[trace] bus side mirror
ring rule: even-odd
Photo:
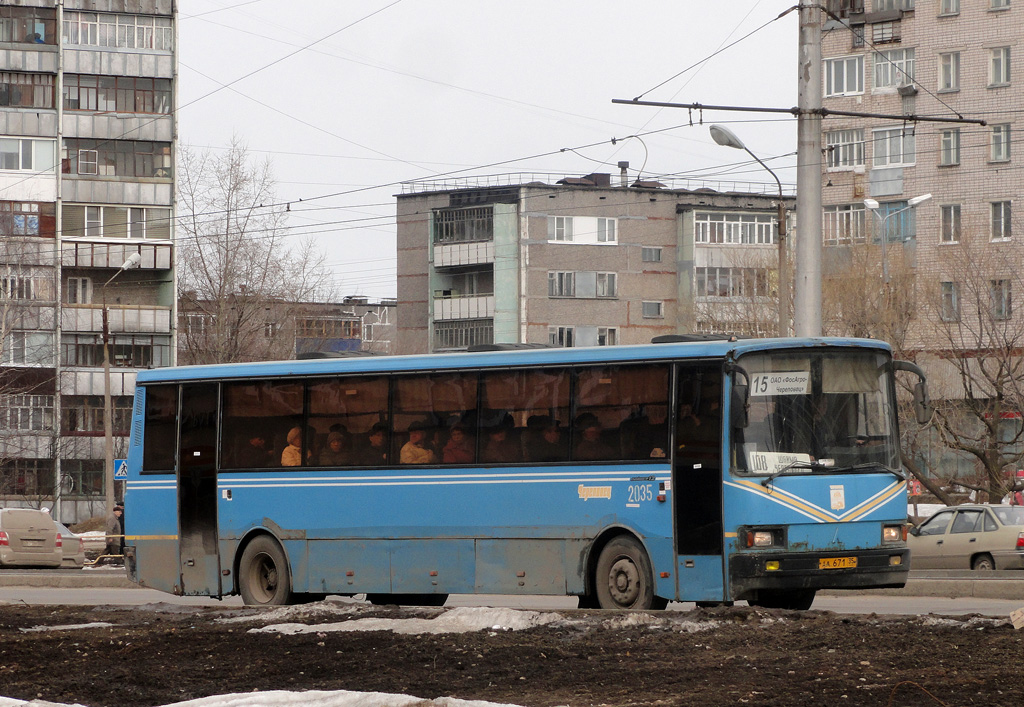
[[[913,406],[917,422],[922,425],[928,424],[931,421],[933,410],[929,399],[926,382],[920,381],[914,385],[913,392]]]
[[[730,402],[731,418],[731,423],[733,428],[744,428],[748,426],[748,416],[749,386],[746,384],[734,384],[731,389],[731,398]]]

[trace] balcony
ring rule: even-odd
[[[149,333],[170,334],[171,307],[119,305],[107,305],[108,313],[108,328],[111,333]],[[81,305],[65,304],[62,309],[62,328],[64,332],[102,332],[102,305],[95,304]]]
[[[170,269],[172,248],[171,244],[157,244],[142,242],[117,242],[111,243],[65,240],[62,244],[62,266],[67,267],[98,268],[120,268],[132,253],[139,253],[142,257],[138,267],[142,269]]]
[[[435,321],[494,318],[495,299],[493,294],[481,295],[447,295],[441,294],[448,291],[436,291],[433,303],[433,317]]]
[[[434,245],[434,267],[439,268],[483,264],[493,264],[495,259],[494,241],[472,241],[441,244]]]

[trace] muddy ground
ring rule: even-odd
[[[558,611],[558,620],[538,627],[509,630],[498,625],[465,633],[403,635],[390,631],[343,632],[327,625],[371,618],[433,618],[447,610],[377,607],[362,603],[321,602],[287,609],[194,608],[161,604],[128,608],[0,605],[0,696],[96,706],[157,705],[223,693],[281,689],[354,690],[404,693],[429,698],[445,696],[536,706],[772,705],[1017,706],[1024,704],[1024,634],[1003,620],[974,617],[896,617],[755,609],[744,606],[642,614],[576,611]],[[312,633],[253,632],[254,628],[285,622],[321,625]],[[111,625],[38,631],[28,628],[106,622]]]

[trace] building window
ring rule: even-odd
[[[864,90],[864,56],[848,56],[829,59],[826,59],[824,68],[825,78],[825,97],[861,94]]]
[[[5,300],[31,300],[40,299],[39,292],[41,283],[37,283],[37,279],[28,275],[16,275],[8,272],[0,275],[0,299]]]
[[[695,217],[695,239],[696,243],[725,244],[766,245],[775,243],[776,220],[773,216],[732,212],[696,212]]]
[[[92,302],[92,283],[90,278],[86,277],[69,277],[64,287],[64,301],[69,304],[88,304]]]
[[[880,44],[896,42],[900,41],[901,37],[900,30],[900,23],[897,21],[887,21],[885,22],[876,22],[871,24],[872,36],[872,42],[875,44]]]
[[[990,280],[990,300],[992,317],[997,320],[1008,320],[1012,315],[1012,298],[1011,281],[1008,279]]]
[[[173,47],[173,35],[170,17],[158,17],[150,15],[138,15],[68,11],[63,12],[63,40],[65,44],[76,45],[142,49],[164,51],[171,51]]]
[[[874,5],[875,12],[890,10],[914,10],[914,0],[875,0]]]
[[[112,334],[110,342],[110,361],[112,366],[124,368],[152,368],[170,365],[170,337],[166,335],[122,334]],[[61,365],[79,367],[97,367],[103,365],[104,356],[101,336],[94,334],[65,334],[61,338]]]
[[[940,165],[947,166],[958,165],[960,162],[960,128],[943,129],[940,134]]]
[[[1012,213],[1010,201],[997,201],[990,204],[991,214],[991,240],[1009,240],[1012,236]]]
[[[942,15],[955,15],[960,13],[960,0],[941,0],[939,14]]]
[[[597,241],[611,243],[616,241],[616,220],[612,218],[597,218]]]
[[[915,51],[912,47],[908,49],[896,49],[876,52],[874,56],[874,88],[892,88],[912,84],[914,80]]]
[[[879,129],[873,131],[874,155],[873,163],[875,167],[912,166],[916,160],[915,134],[913,128],[900,127],[896,128]]]
[[[864,165],[865,156],[864,151],[864,129],[845,129],[847,130],[829,131],[825,133],[826,153],[826,164],[829,169],[838,169],[851,168]]]
[[[171,143],[161,142],[123,140],[103,140],[72,138],[66,138],[62,154],[64,161],[63,172],[70,174],[83,174],[105,176],[157,178],[170,178],[172,174]]]
[[[0,363],[11,365],[17,365],[47,367],[53,367],[53,333],[46,331],[11,331],[4,337],[2,351],[0,355]]]
[[[0,236],[36,236],[54,238],[56,231],[55,203],[22,202],[0,201]]]
[[[573,242],[573,217],[560,217],[552,216],[548,218],[548,240],[554,241]]]
[[[940,320],[949,322],[960,320],[960,296],[958,283],[952,282],[940,282]]]
[[[864,0],[827,0],[826,7],[830,14],[843,18],[847,18],[852,14],[860,14],[864,12]]]
[[[663,308],[663,302],[659,301],[642,301],[642,314],[643,318],[664,318]]]
[[[713,267],[697,267],[695,271],[697,296],[703,297],[744,298],[765,297],[770,296],[768,270],[763,268]]]
[[[960,86],[960,52],[939,53],[939,68],[938,73],[939,77],[938,88],[939,91],[958,91]]]
[[[548,332],[549,344],[553,346],[566,347],[574,347],[574,326],[548,326]]]
[[[493,208],[488,206],[456,209],[437,209],[434,213],[434,244],[440,244],[471,242],[481,242],[493,240]]]
[[[1010,160],[1010,141],[1011,127],[1008,123],[1007,124],[993,125],[991,135],[991,143],[990,160],[993,162],[1002,162]]]
[[[613,346],[617,345],[617,328],[613,327],[597,327],[597,346]]]
[[[996,10],[1006,9],[1010,7],[1011,3],[1011,0],[991,0],[991,9]]]
[[[54,96],[55,76],[51,74],[39,74],[0,72],[0,107],[10,107],[52,109],[54,105]]]
[[[53,421],[54,395],[38,395],[22,394],[0,396],[0,429],[7,430],[38,431],[49,431],[53,429]]]
[[[361,337],[361,320],[335,317],[320,317],[316,318],[303,318],[296,320],[296,336],[302,338],[308,338],[324,340],[337,339],[355,339]],[[273,333],[280,331],[278,326]],[[278,322],[268,323],[268,326]]]
[[[901,242],[916,239],[916,209],[908,207],[908,201],[883,202],[877,211],[879,218],[875,220],[879,230],[884,222],[886,231],[885,236],[888,242]],[[882,234],[877,231],[874,235],[873,242],[880,243]]]
[[[63,87],[63,104],[65,109],[70,110],[129,113],[169,114],[171,110],[171,79],[112,76],[98,76],[66,74]]]
[[[61,419],[61,433],[70,435],[79,434],[100,433],[104,432],[104,404],[102,396],[70,396],[62,400]],[[126,396],[114,396],[112,400],[112,429],[114,434],[123,436],[129,434],[133,398]]]
[[[829,245],[839,245],[865,241],[865,206],[861,203],[829,206],[824,207],[824,215],[823,230],[824,242]]]
[[[548,272],[548,297],[574,297],[576,292],[575,287],[575,272]]]
[[[658,247],[642,247],[642,262],[662,262],[662,248]]]
[[[50,497],[54,496],[54,465],[52,459],[17,459],[4,462],[0,468],[0,494],[8,495]]]
[[[171,210],[164,208],[153,208],[110,206],[65,205],[62,210],[63,218],[63,234],[64,238],[97,237],[129,239],[170,239]]]
[[[940,223],[941,243],[955,243],[960,241],[961,229],[961,204],[953,204],[940,206]]]
[[[55,166],[55,141],[23,138],[0,138],[0,170],[42,172],[54,170]]]
[[[435,349],[439,350],[450,349],[463,349],[475,345],[494,343],[494,327],[492,319],[435,321],[433,325]]]
[[[596,273],[596,297],[614,297],[617,295],[616,282],[616,273]]]
[[[46,44],[52,45],[56,43],[55,29],[56,21],[56,14],[53,8],[12,7],[10,3],[5,3],[0,9],[0,42],[7,43]]]
[[[63,498],[72,497],[104,496],[104,481],[103,460],[82,460],[62,459],[61,464],[62,484],[66,484],[62,489]]]
[[[1010,47],[1000,47],[989,50],[990,57],[989,68],[989,86],[998,86],[1010,84]]]

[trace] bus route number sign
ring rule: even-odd
[[[810,391],[810,371],[791,371],[785,372],[777,371],[775,372],[766,372],[753,375],[751,379],[750,394],[756,396],[807,395]]]

